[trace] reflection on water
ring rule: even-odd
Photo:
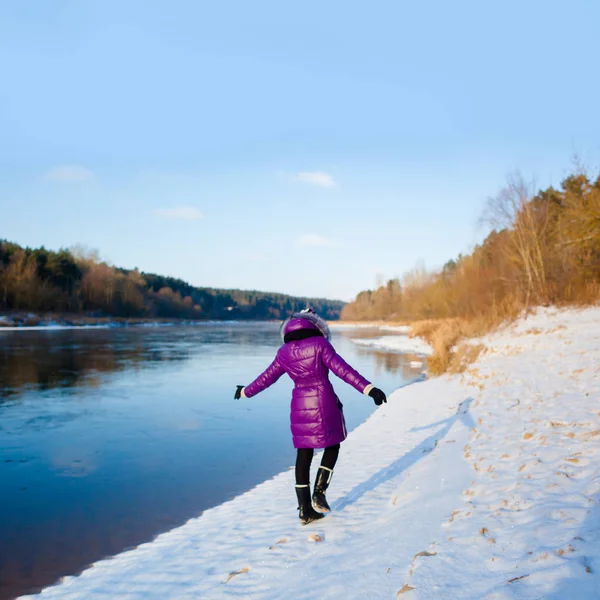
[[[164,330],[153,331],[141,328],[130,330],[110,330],[106,329],[86,330],[0,332],[0,402],[5,401],[31,387],[38,390],[85,385],[95,386],[100,384],[102,374],[151,366],[155,363],[184,360],[189,358],[191,353],[201,351],[196,342],[210,344],[216,341],[220,344],[232,343],[248,346],[265,341],[265,331],[248,324],[234,334],[232,330],[221,328],[217,331],[205,329],[198,338],[190,339],[187,331],[173,328],[166,339]]]
[[[425,363],[423,357],[419,355],[408,353],[395,353],[383,352],[379,350],[365,350],[359,349],[358,354],[369,354],[374,358],[377,368],[377,372],[383,371],[389,373],[398,375],[404,380],[409,381],[418,378],[423,371]]]
[[[289,431],[289,400],[292,383],[286,378],[255,399],[233,401],[235,384],[248,384],[272,359],[281,341],[277,324],[222,325],[187,328],[0,332],[0,580],[0,600],[8,599],[55,582],[62,575],[77,573],[92,562],[148,540],[292,466],[295,456]],[[334,333],[334,345],[347,360],[388,393],[421,372],[410,367],[410,357],[362,349],[351,342],[352,332]],[[344,384],[333,381],[344,406],[349,430],[357,426],[374,410],[374,404]],[[290,492],[290,513],[293,518],[295,503]]]

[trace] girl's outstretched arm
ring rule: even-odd
[[[375,387],[357,371],[344,361],[342,357],[338,355],[333,347],[328,341],[324,340],[322,354],[323,363],[338,377],[361,393],[367,395]]]
[[[279,361],[279,357],[277,355],[274,360],[264,372],[255,379],[252,383],[245,387],[241,392],[242,397],[246,397],[249,398],[263,391],[276,382],[285,372],[285,371]]]

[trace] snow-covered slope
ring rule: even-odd
[[[201,599],[224,598],[267,599],[361,599],[454,600],[557,599],[590,600],[600,598],[600,308],[581,311],[544,311],[481,341],[489,348],[465,374],[417,383],[399,390],[344,442],[328,497],[334,512],[322,521],[301,528],[296,515],[292,471],[286,472],[145,545],[94,565],[80,576],[67,579],[40,594],[45,599]]]

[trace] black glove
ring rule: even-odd
[[[368,395],[373,398],[375,404],[379,406],[383,403],[387,403],[386,395],[385,394],[381,389],[374,387],[375,388],[371,389]]]
[[[239,399],[242,397],[242,391],[244,388],[244,386],[238,385],[234,396],[234,399],[238,400]]]

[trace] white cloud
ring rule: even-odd
[[[165,209],[156,209],[153,211],[157,216],[165,218],[174,218],[191,220],[203,218],[201,211],[194,207],[190,206],[180,206],[175,208]]]
[[[317,171],[311,172],[300,172],[294,176],[294,180],[304,183],[326,188],[330,188],[337,187],[338,183],[334,180],[333,176],[325,172]]]
[[[316,234],[306,234],[296,237],[296,245],[304,246],[321,247],[334,247],[338,245],[335,242],[323,236]]]
[[[45,178],[51,181],[62,182],[79,182],[89,180],[94,178],[94,173],[87,168],[81,165],[61,165],[54,167],[45,173]]]

